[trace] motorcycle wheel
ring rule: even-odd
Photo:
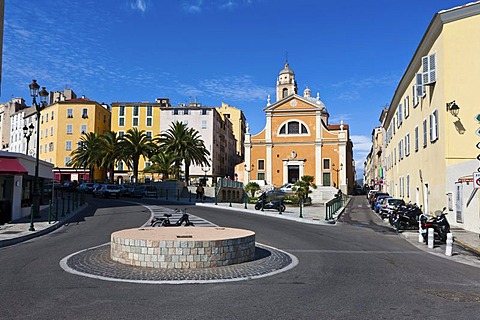
[[[260,210],[261,206],[260,204],[255,204],[255,210]]]

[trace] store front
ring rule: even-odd
[[[36,159],[23,154],[0,151],[0,225],[29,215],[32,202],[32,197],[35,179],[35,169]],[[53,179],[52,164],[40,160],[39,165],[39,179],[40,197],[41,205],[47,205],[49,196],[45,191],[44,186]]]

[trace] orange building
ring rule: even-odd
[[[279,72],[276,88],[276,103],[270,103],[270,96],[265,110],[266,116],[266,126],[260,133],[252,135],[247,131],[245,139],[245,150],[244,181],[259,180],[271,185],[278,187],[287,183],[293,183],[305,175],[313,176],[320,192],[331,193],[334,187],[340,189],[345,193],[352,191],[355,183],[354,172],[353,147],[349,134],[349,126],[345,124],[329,124],[329,114],[318,93],[316,97],[312,97],[310,89],[306,88],[302,96],[297,94],[297,85],[294,72],[286,61],[284,68]]]

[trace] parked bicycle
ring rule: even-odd
[[[172,213],[166,213],[161,217],[154,217],[151,221],[151,226],[154,227],[176,227],[184,225],[185,226],[194,226],[194,224],[189,220],[189,216],[186,211],[186,209],[183,211],[176,209],[175,208],[175,213],[177,214],[182,213],[182,216],[174,223],[170,222],[170,217],[172,217]]]

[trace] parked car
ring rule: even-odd
[[[376,192],[373,196],[370,202],[371,208],[374,209],[374,207],[377,201],[378,197],[383,196],[389,196],[389,194],[387,193],[380,192]]]
[[[294,192],[293,187],[294,189],[294,184],[290,183],[286,183],[288,184],[285,184],[279,188],[282,191],[286,193],[292,193]]]
[[[92,195],[95,197],[100,197],[104,198],[113,197],[120,198],[121,194],[121,190],[119,185],[111,184],[105,184],[96,188]]]
[[[380,196],[378,199],[377,203],[376,201],[375,207],[374,209],[376,213],[380,213],[382,209],[386,206],[386,199],[391,198],[393,197],[387,196]]]
[[[384,203],[384,199],[388,198],[392,198],[390,196],[386,195],[382,195],[377,197],[374,207],[374,211],[377,213],[381,212],[380,211],[380,206]]]
[[[405,205],[405,203],[403,199],[393,198],[387,198],[384,206],[381,210],[380,214],[382,218],[388,218],[391,213],[392,212],[400,207]]]
[[[133,190],[132,195],[132,197],[136,197],[140,198],[147,197],[157,197],[157,190],[155,186],[147,185],[140,185],[142,186],[138,186]]]
[[[93,183],[84,183],[86,182],[82,183],[77,187],[78,192],[79,191],[85,191],[83,192],[88,193],[92,194],[95,188],[95,184]]]

